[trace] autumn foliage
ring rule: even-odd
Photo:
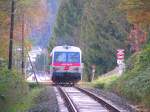
[[[141,50],[140,49],[141,45],[142,45],[146,42],[146,38],[147,36],[146,32],[142,31],[142,30],[138,25],[134,24],[130,32],[128,37],[128,41],[131,47],[131,51],[133,52],[137,52]]]
[[[121,3],[120,8],[126,11],[127,13],[128,20],[132,23],[136,24],[135,23],[139,25],[139,26],[146,27],[150,24],[150,9],[149,4],[150,6],[150,1],[148,0],[123,0],[122,5]]]
[[[150,9],[149,4],[150,6],[150,1],[148,0],[123,0],[122,5],[121,3],[120,8],[124,10],[127,14],[127,17],[129,21],[132,25],[133,27],[132,26],[131,30],[129,34],[128,41],[131,46],[131,50],[134,52],[135,52],[139,51],[142,44],[144,44],[147,40],[147,32],[149,32],[150,22]]]
[[[22,33],[24,33],[24,38],[26,38],[30,36],[30,32],[31,33],[33,28],[38,28],[39,30],[42,29],[40,24],[44,21],[44,19],[47,15],[47,7],[46,0],[26,0],[16,0],[15,3],[15,18],[14,33],[13,31],[14,37],[14,46],[17,45],[17,46],[20,45],[22,38]],[[0,57],[3,58],[7,59],[8,57],[9,38],[10,24],[10,16],[11,4],[11,0],[1,0],[0,3],[1,10],[0,11]],[[30,46],[29,43],[25,45],[29,45],[28,47],[31,47],[31,43]],[[22,27],[24,27],[24,31],[22,31]]]

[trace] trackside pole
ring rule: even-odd
[[[29,59],[29,62],[30,62],[33,71],[35,79],[38,86],[39,86],[39,84],[35,73],[35,71],[32,63],[28,51],[27,51],[27,55]],[[26,49],[27,50],[27,49]]]
[[[92,73],[91,82],[94,80],[96,68],[96,65],[93,64],[92,67]]]
[[[33,65],[30,58],[29,54],[27,53],[31,66],[33,70],[34,76],[37,84],[39,87],[39,84],[34,70]]]
[[[12,0],[11,7],[11,20],[10,25],[11,23],[10,28],[10,33],[9,46],[9,58],[8,69],[10,69],[11,71],[12,67],[12,59],[13,55],[12,57],[13,51],[13,40],[14,26],[14,15],[15,5],[14,7],[15,3],[14,0]]]

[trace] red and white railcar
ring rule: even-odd
[[[79,47],[72,46],[68,46],[67,45],[63,46],[58,46],[54,47],[51,53],[51,57],[50,72],[52,76],[52,81],[55,83],[76,83],[81,80],[82,74],[82,68],[83,70],[82,63],[82,58],[81,51]]]

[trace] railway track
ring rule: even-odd
[[[111,104],[110,104],[102,98],[101,98],[90,92],[84,89],[77,87],[65,87],[57,86],[56,88],[60,95],[62,99],[62,101],[63,99],[65,104],[64,106],[66,107],[62,107],[62,103],[61,105],[61,109],[62,108],[66,108],[67,106],[67,111],[72,112],[127,112],[127,111],[119,109],[119,108]],[[64,109],[61,110],[63,111],[59,111],[62,112],[67,112],[65,111],[64,110]]]

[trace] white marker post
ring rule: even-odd
[[[119,74],[121,75],[125,69],[124,56],[124,51],[126,50],[122,49],[118,49],[117,52],[117,61]]]
[[[91,81],[95,80],[94,79],[96,69],[96,65],[93,64],[92,67],[92,76]]]

